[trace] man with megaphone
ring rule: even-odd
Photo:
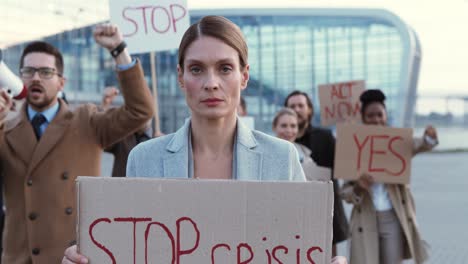
[[[76,211],[76,201],[75,178],[80,175],[100,175],[100,161],[103,148],[107,147],[139,129],[152,117],[154,110],[150,93],[145,80],[140,62],[131,58],[118,28],[111,25],[99,25],[93,33],[97,43],[110,51],[117,65],[117,73],[125,103],[124,106],[103,112],[94,105],[82,105],[71,111],[63,100],[56,95],[64,89],[66,81],[62,55],[56,48],[46,42],[33,42],[26,46],[20,60],[20,77],[27,90],[26,102],[17,117],[5,121],[13,99],[4,88],[0,92],[0,156],[6,209],[2,263],[25,264],[60,263],[65,249],[71,244],[75,243]]]

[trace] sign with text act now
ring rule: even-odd
[[[393,128],[381,126],[362,125],[352,124],[337,124],[337,130],[334,172],[334,177],[349,180],[357,180],[364,172],[373,176],[376,182],[393,183],[409,183],[411,170],[411,162],[413,146],[412,129],[406,128]]]
[[[360,102],[359,98],[361,94],[365,89],[365,81],[351,81],[345,82],[319,85],[319,94],[320,108],[321,126],[329,126],[346,121],[361,121],[360,108]]]
[[[161,51],[173,49],[177,49],[184,33],[190,25],[189,13],[186,0],[109,0],[109,6],[111,22],[118,25],[128,46],[129,52],[132,54],[143,53],[155,51]]]
[[[80,252],[89,257],[91,263],[118,263],[145,264],[149,263],[238,264],[277,263],[300,264],[329,264],[331,257],[332,233],[333,187],[331,182],[256,182],[217,180],[170,180],[159,179],[79,177],[77,181],[78,199],[78,245]]]

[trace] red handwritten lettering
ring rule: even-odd
[[[353,84],[351,83],[340,83],[332,85],[331,94],[331,99],[341,99],[341,100],[352,97],[352,90]]]
[[[215,264],[215,259],[214,254],[215,256],[215,251],[219,248],[223,247],[228,249],[229,252],[231,249],[229,245],[227,244],[218,244],[216,245],[212,248],[211,255],[211,263],[214,264]]]
[[[138,31],[138,23],[134,20],[127,16],[127,11],[129,11],[129,8],[124,8],[122,12],[122,17],[126,20],[127,20],[134,25],[134,31],[130,33],[123,33],[123,37],[130,37],[137,33]]]
[[[162,228],[167,235],[171,242],[172,256],[171,263],[174,264],[175,262],[175,240],[172,234],[168,228],[167,227],[167,226],[159,222],[152,222],[148,224],[146,229],[145,232],[145,263],[148,263],[148,240],[150,229],[152,225],[156,225]]]
[[[396,136],[398,137],[394,137],[389,141],[388,146],[390,152],[400,160],[402,164],[400,171],[394,172],[387,170],[388,173],[395,176],[400,176],[406,169],[406,162],[404,158],[398,153],[394,150],[393,145],[394,142],[398,140],[404,141],[402,140],[404,139],[400,136]]]
[[[197,225],[191,218],[187,217],[181,217],[176,221],[177,233],[177,246],[176,259],[176,263],[179,264],[180,262],[180,256],[190,254],[198,247],[200,238],[200,232],[197,226]],[[180,225],[182,221],[187,221],[191,223],[194,230],[196,234],[196,238],[195,245],[190,249],[185,250],[181,250],[181,245],[180,247],[181,238],[180,240],[181,234],[180,229]]]
[[[137,7],[134,9],[141,9],[142,13],[143,22],[144,26],[145,34],[149,33],[148,32],[147,24],[146,13],[146,9],[151,8],[153,7],[151,6],[140,6],[142,7]]]
[[[283,250],[285,255],[286,254],[288,253],[288,248],[283,245],[279,245],[279,246],[274,247],[272,251],[272,255],[273,259],[277,261],[278,263],[279,264],[283,264],[283,262],[277,258],[276,253],[277,250]]]
[[[122,18],[132,24],[133,31],[123,33],[123,37],[129,37],[138,34],[140,28],[139,24],[142,24],[143,30],[145,35],[148,35],[150,32],[148,24],[151,23],[151,28],[153,33],[164,34],[170,31],[172,26],[173,33],[177,33],[177,23],[187,15],[187,12],[184,6],[177,4],[172,4],[167,7],[161,6],[155,6],[149,5],[133,7],[127,7],[122,10]],[[151,17],[147,17],[147,10],[151,10]],[[141,20],[141,23],[136,22]]]
[[[361,106],[359,102],[356,102],[354,107],[354,111],[353,109],[351,113],[352,115],[353,116],[358,116],[356,115],[360,114],[360,112]]]
[[[358,149],[357,170],[358,168],[358,171],[361,167],[361,163],[362,151],[367,142],[369,138],[367,135],[361,145],[356,135],[355,133],[353,136],[353,137]]]
[[[114,221],[117,222],[132,222],[133,224],[133,252],[134,264],[136,263],[136,223],[139,222],[146,222],[151,221],[151,218],[136,218],[130,217],[128,218],[115,218]]]
[[[373,165],[373,161],[374,155],[385,155],[386,153],[385,151],[381,150],[376,150],[374,147],[374,138],[375,140],[380,139],[387,139],[390,137],[387,135],[373,135],[372,137],[371,135],[370,148],[370,154],[369,158],[368,171],[371,172],[383,172],[386,170],[383,168],[374,168]]]
[[[165,8],[160,6],[157,6],[153,8],[152,13],[152,26],[154,31],[158,33],[165,33],[169,30],[171,25],[170,22],[170,16],[169,12]],[[157,10],[161,10],[166,14],[167,20],[167,25],[165,29],[159,30],[155,25],[155,11]]]
[[[311,264],[315,264],[314,260],[313,260],[311,255],[313,252],[318,250],[321,254],[323,251],[320,247],[312,247],[308,249],[307,254],[307,258],[310,263]]]
[[[296,264],[300,264],[300,251],[301,251],[299,247],[296,251]],[[296,235],[295,237],[296,239],[300,239],[300,235]]]
[[[103,245],[95,240],[93,233],[93,230],[96,225],[101,222],[111,223],[111,220],[108,218],[100,218],[92,222],[92,223],[89,228],[89,234],[92,241],[95,245],[106,253],[111,259],[113,264],[116,264],[116,260],[112,252]]]
[[[183,18],[185,17],[186,13],[187,13],[185,8],[182,6],[178,4],[171,4],[170,7],[172,20],[173,28],[174,32],[177,32],[176,22],[177,22]],[[177,8],[182,11],[182,14],[180,16],[176,17],[174,12],[175,10],[175,8]]]
[[[151,256],[157,258],[159,262],[170,262],[162,258],[169,258],[167,246],[170,246],[171,264],[181,264],[181,256],[186,255],[186,263],[193,263],[193,260],[188,257],[196,257],[197,259],[201,256],[193,253],[198,249],[201,235],[197,223],[189,217],[182,217],[178,219],[175,224],[177,233],[175,237],[166,225],[160,222],[154,221],[149,217],[118,217],[113,219],[115,223],[133,223],[133,262],[136,263],[136,254],[141,251],[136,248],[137,242],[137,224],[144,221],[146,226],[144,233],[144,254],[145,264],[156,261],[149,259],[148,252],[165,252],[160,256]],[[239,264],[249,264],[253,263],[255,257],[255,263],[263,261],[267,257],[267,264],[278,263],[276,264],[292,263],[295,258],[295,264],[301,264],[301,247],[297,248],[289,248],[287,244],[282,244],[270,249],[265,243],[263,247],[255,248],[258,252],[264,249],[265,255],[259,254],[256,259],[254,250],[250,244],[245,242],[241,242],[237,246],[236,256],[231,253],[231,245],[226,243],[219,243],[211,247],[211,255],[206,257],[211,259],[211,264],[215,264],[216,253],[220,263],[232,262],[235,259],[229,259],[236,257],[236,263]],[[104,222],[109,224],[113,222],[108,218],[99,218],[92,222],[89,228],[89,235],[92,241],[97,247],[108,255],[113,264],[117,263],[115,256],[109,249],[95,239],[94,234],[98,224]],[[163,251],[155,251],[151,246],[150,231],[153,237],[159,236],[157,242],[166,237],[170,242],[162,247]],[[302,254],[310,263],[314,264],[312,257],[318,257],[313,254],[316,251],[322,252],[321,246],[313,246],[306,251],[308,255]],[[293,236],[296,241],[301,239],[301,235],[297,234]],[[192,238],[191,243],[187,243],[186,238]],[[266,242],[268,237],[263,237],[262,241]],[[288,255],[289,251],[296,254]],[[221,254],[220,249],[224,249]],[[289,240],[293,240],[291,236]],[[187,248],[186,244],[190,244]]]
[[[352,112],[351,105],[347,102],[339,102],[337,105],[339,118],[343,119],[344,118],[350,116],[351,116],[351,110]]]
[[[237,264],[246,264],[250,263],[250,261],[254,258],[254,254],[252,249],[250,245],[246,243],[239,243],[237,247]],[[250,255],[248,259],[246,260],[242,260],[241,262],[241,250],[242,248],[246,248],[248,251]]]

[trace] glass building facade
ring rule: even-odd
[[[365,80],[368,88],[380,88],[387,94],[387,107],[392,125],[398,126],[410,126],[413,118],[421,53],[418,39],[413,30],[393,14],[384,10],[364,9],[214,9],[212,10],[194,10],[190,12],[192,23],[198,20],[205,15],[223,15],[239,25],[247,40],[249,49],[250,79],[247,90],[242,91],[248,106],[248,113],[255,118],[255,128],[269,133],[274,114],[283,104],[284,99],[292,90],[301,90],[307,92],[313,100],[315,111],[314,122],[318,124],[320,118],[317,85],[352,80]],[[94,43],[91,26],[43,38],[57,47],[63,52],[65,63],[66,88],[67,98],[73,102],[100,102],[102,91],[105,86],[117,84],[115,76],[113,61],[108,52]],[[156,60],[159,112],[161,128],[164,133],[174,132],[190,114],[185,102],[184,97],[177,85],[177,50],[156,53]],[[10,47],[4,51],[5,62],[13,69],[18,69],[20,56],[25,44]],[[150,54],[139,54],[139,58],[144,67],[147,80],[151,87]]]

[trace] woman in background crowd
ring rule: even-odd
[[[350,264],[401,264],[404,259],[413,259],[416,264],[423,263],[428,257],[425,243],[421,238],[416,221],[415,206],[409,184],[387,184],[374,182],[372,175],[363,174],[358,181],[347,182],[343,187],[341,193],[344,200],[354,205],[351,216],[350,259]],[[365,125],[388,126],[385,102],[385,96],[381,90],[366,90],[360,98],[362,104],[361,109],[362,120]],[[428,125],[422,139],[414,139],[413,154],[430,150],[436,145],[437,139],[436,129]]]
[[[277,112],[273,120],[272,128],[275,133],[277,137],[293,143],[296,148],[298,152],[300,161],[306,177],[307,181],[318,180],[327,181],[331,180],[331,171],[326,168],[322,168],[323,173],[319,174],[316,168],[317,167],[316,163],[312,160],[311,155],[311,150],[305,146],[301,144],[295,142],[298,134],[298,117],[295,111],[289,108],[284,108]],[[323,175],[327,172],[328,170],[328,175]]]

